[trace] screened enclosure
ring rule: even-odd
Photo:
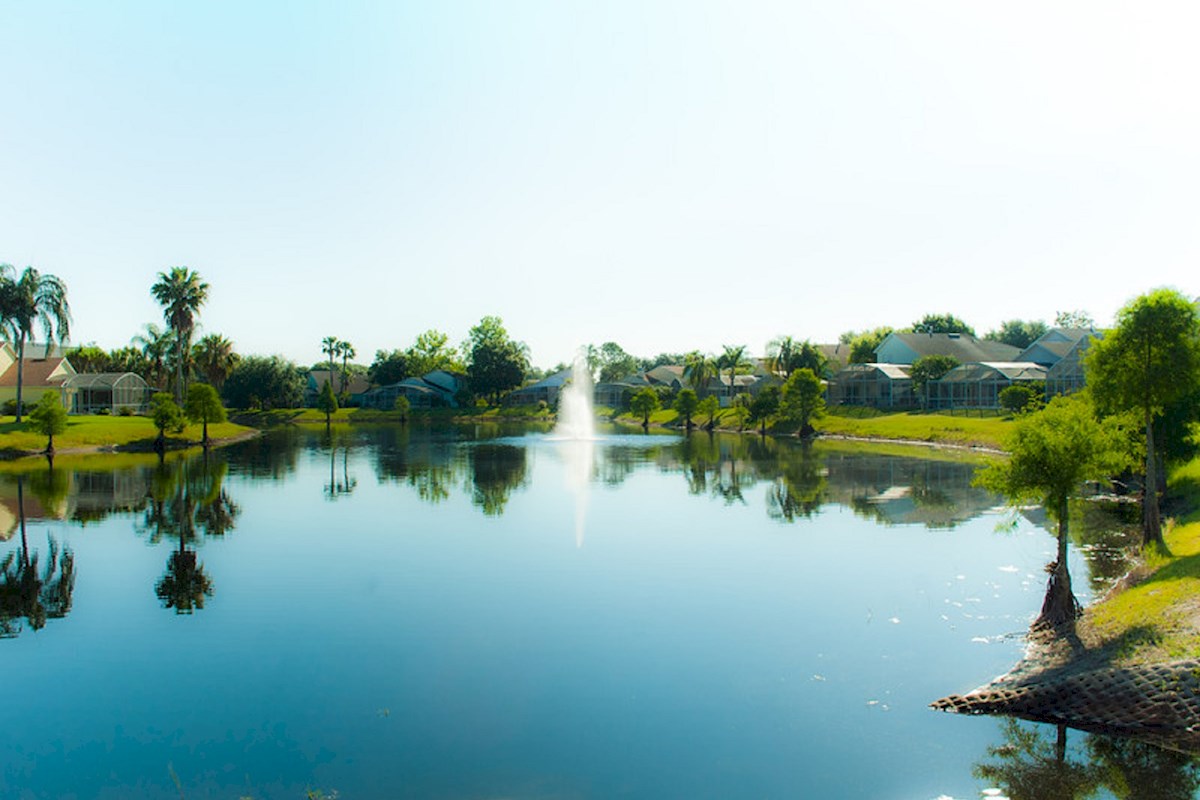
[[[63,387],[73,393],[72,414],[121,413],[123,409],[129,409],[124,413],[143,413],[147,408],[152,390],[143,378],[135,373],[85,373],[74,375],[66,381]]]

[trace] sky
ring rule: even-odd
[[[73,342],[119,348],[163,314],[148,292],[158,273],[183,265],[211,284],[199,332],[225,334],[243,354],[280,354],[305,365],[320,360],[323,336],[349,340],[365,364],[378,349],[407,348],[421,331],[436,327],[458,343],[485,314],[499,316],[542,368],[569,360],[579,344],[615,341],[638,356],[743,345],[760,354],[776,335],[831,342],[843,331],[910,324],[928,312],[953,312],[983,333],[1012,318],[1052,320],[1057,311],[1085,309],[1103,326],[1131,297],[1163,285],[1197,295],[1200,228],[1199,5],[1182,2],[903,0],[816,2],[345,2],[0,2],[0,261],[58,275],[70,288]]]

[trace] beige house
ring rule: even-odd
[[[64,355],[61,349],[55,346],[27,343],[25,347],[25,354],[22,373],[22,400],[26,407],[36,404],[44,393],[50,391],[54,392],[69,410],[73,405],[73,390],[66,388],[65,384],[76,372]],[[0,343],[0,404],[16,398],[17,376],[17,356],[14,348],[10,343]]]

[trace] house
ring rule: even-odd
[[[70,409],[73,404],[72,391],[65,386],[66,381],[77,373],[58,346],[27,343],[24,349],[25,354],[22,367],[22,402],[27,407],[35,405],[44,393],[52,391],[58,395],[66,408]],[[17,375],[18,371],[16,351],[10,343],[0,343],[0,404],[16,398]]]
[[[106,413],[111,414],[130,413],[139,414],[147,410],[153,390],[141,376],[131,372],[118,373],[78,373],[67,379],[64,386],[70,396],[69,412],[76,414]]]
[[[945,374],[942,378],[929,382],[926,387],[927,407],[937,409],[972,408],[1000,408],[999,393],[1013,384],[1036,384],[1040,387],[1046,381],[1047,368],[1032,362],[974,362],[959,365]]]
[[[567,368],[534,383],[515,390],[505,396],[503,402],[507,405],[533,405],[543,401],[550,407],[555,407],[563,390],[571,381],[573,376],[573,368]]]
[[[1015,362],[1021,351],[1017,348],[1006,344],[981,339],[965,333],[908,333],[892,332],[875,349],[876,363],[912,364],[919,358],[931,355],[950,355],[961,363],[982,362]]]
[[[315,369],[309,371],[304,393],[305,406],[315,407],[324,383],[328,380],[336,395],[341,396],[343,383],[340,371],[319,370]],[[349,395],[349,405],[361,405],[363,397],[370,389],[370,383],[364,374],[351,374],[345,385],[345,390]]]
[[[871,406],[879,408],[903,408],[915,406],[916,401],[908,365],[884,363],[852,364],[838,371],[829,382],[827,390],[827,403],[832,404]]]
[[[651,385],[644,373],[634,373],[616,380],[598,383],[594,390],[594,403],[598,406],[606,406],[618,409],[626,408],[630,398],[639,391]]]
[[[849,343],[839,343],[830,344],[820,344],[814,345],[826,360],[826,374],[831,377],[843,368],[851,363],[850,359],[851,347]]]
[[[1052,328],[1032,343],[1014,360],[1037,363],[1049,368],[1064,358],[1084,340],[1089,340],[1099,335],[1095,330],[1088,328]]]
[[[443,370],[435,370],[421,377],[411,377],[395,383],[371,389],[362,395],[361,406],[383,410],[392,410],[398,397],[404,396],[412,408],[458,407],[457,397],[466,384],[466,379],[464,375]]]

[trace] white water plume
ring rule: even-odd
[[[593,406],[593,389],[591,375],[582,349],[576,356],[573,367],[571,383],[563,389],[559,399],[559,418],[554,430],[554,437],[558,442],[564,461],[567,488],[575,498],[575,535],[577,548],[583,546],[585,522],[589,498],[589,491],[594,469],[596,433]]]

